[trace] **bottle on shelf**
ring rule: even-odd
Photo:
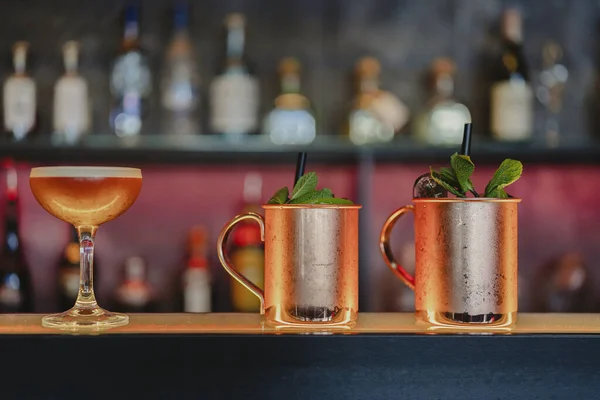
[[[4,84],[3,93],[4,115],[4,125],[5,129],[15,140],[20,141],[30,134],[36,127],[37,122],[36,95],[36,86],[35,82],[26,72],[26,64],[27,54],[29,46],[28,42],[22,41],[14,43],[13,50],[13,56],[14,74],[7,78]]]
[[[455,66],[454,62],[448,58],[437,58],[432,64],[430,76],[431,96],[425,109],[415,119],[413,132],[416,138],[423,142],[434,145],[458,145],[462,142],[464,125],[471,122],[471,115],[468,108],[453,98]]]
[[[236,12],[226,17],[225,22],[227,32],[225,64],[222,71],[215,77],[210,86],[210,101],[211,105],[210,122],[210,128],[213,133],[224,134],[229,137],[238,138],[244,135],[255,133],[258,129],[259,93],[259,86],[258,81],[249,68],[245,53],[245,16]]]
[[[209,269],[208,254],[207,232],[205,228],[201,226],[197,226],[190,229],[189,236],[188,250],[189,256],[186,268],[183,274],[182,285],[183,283],[183,311],[193,313],[203,313],[211,311],[211,277]]]
[[[19,231],[19,208],[17,184],[17,171],[12,161],[5,161],[6,185],[6,201],[3,250],[0,259],[0,313],[27,313],[33,311],[33,303],[30,274],[23,257]]]
[[[63,59],[65,70],[65,74],[57,80],[54,90],[53,131],[53,138],[60,142],[64,142],[68,144],[72,144],[76,142],[85,134],[89,133],[91,119],[88,90],[88,86],[86,81],[78,72],[79,43],[75,41],[67,41],[63,47]]]
[[[544,44],[542,53],[544,68],[539,75],[539,82],[536,91],[536,96],[545,109],[544,124],[545,142],[548,147],[557,147],[560,142],[560,114],[563,104],[563,97],[569,73],[567,67],[560,62],[563,55],[563,51],[560,45],[552,40]]]
[[[141,133],[145,105],[152,89],[152,79],[147,57],[141,48],[139,40],[139,27],[138,8],[128,5],[125,12],[125,30],[120,53],[113,65],[110,77],[110,86],[113,102],[110,117],[110,124],[115,134],[121,137],[135,137]]]
[[[350,139],[354,144],[361,145],[390,142],[401,128],[405,126],[409,118],[409,111],[405,104],[390,92],[384,91],[379,88],[379,81],[381,69],[380,62],[372,57],[364,57],[357,62],[355,72],[357,81],[358,91],[354,101],[353,107],[349,115],[347,133]]]
[[[237,228],[233,231],[229,256],[236,270],[245,276],[257,286],[262,289],[264,288],[264,248],[261,238],[260,228],[256,223],[239,223]],[[259,212],[262,192],[262,177],[256,173],[250,173],[245,177],[243,193],[244,205],[242,212]],[[242,312],[258,312],[261,306],[258,298],[251,293],[235,280],[231,278],[231,287],[232,305],[234,310]]]
[[[141,313],[149,313],[157,311],[157,305],[154,298],[153,290],[146,279],[146,265],[144,259],[136,256],[137,257],[128,257],[125,261],[125,269],[124,267],[125,276],[121,285],[117,288],[115,298],[115,310],[120,312]]]
[[[533,93],[529,79],[529,75],[523,50],[522,19],[520,11],[515,8],[509,8],[504,11],[502,22],[502,51],[495,70],[495,81],[492,85],[490,93],[491,119],[491,131],[495,139],[499,141],[526,141],[531,139],[533,132]]]
[[[279,70],[281,82],[281,93],[275,100],[275,108],[266,116],[264,124],[264,133],[268,135],[273,143],[280,144],[298,145],[311,143],[315,139],[316,133],[316,121],[314,116],[310,109],[310,101],[300,92],[300,80],[301,64],[296,58],[284,58],[279,65]]]
[[[167,49],[164,72],[162,80],[162,105],[166,111],[165,126],[167,133],[190,135],[200,133],[200,129],[197,119],[196,111],[199,107],[199,75],[195,55],[188,30],[188,9],[186,4],[179,3],[175,6],[174,17],[174,35]]]
[[[70,239],[65,247],[64,252],[59,265],[58,276],[59,302],[59,306],[62,311],[69,309],[75,304],[78,294],[80,282],[80,247],[78,233],[76,229],[70,225]]]

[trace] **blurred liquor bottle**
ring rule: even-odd
[[[232,235],[231,246],[229,250],[229,256],[235,269],[260,288],[264,289],[264,248],[261,238],[260,228],[255,222],[239,223]],[[260,208],[262,192],[262,177],[255,173],[250,173],[245,177],[243,194],[244,204],[242,212],[258,212],[262,213]],[[258,312],[260,308],[260,303],[257,297],[231,277],[231,287],[232,305],[234,310],[244,312]]]
[[[0,313],[25,313],[33,311],[33,294],[29,270],[24,260],[19,231],[19,206],[17,180],[17,171],[12,161],[5,161],[6,193],[6,204],[4,220],[3,249],[0,259]]]
[[[65,74],[57,80],[54,90],[53,131],[53,140],[70,144],[77,142],[83,135],[89,133],[91,121],[88,87],[86,80],[78,73],[79,43],[75,41],[67,41],[63,47],[63,59],[65,70]]]
[[[4,125],[5,129],[14,139],[18,141],[23,139],[30,134],[37,127],[36,90],[36,86],[35,82],[26,72],[26,65],[27,53],[29,46],[28,42],[20,41],[14,44],[13,49],[13,56],[14,74],[7,78],[4,84],[3,93],[4,115]]]
[[[301,93],[300,86],[300,82],[301,64],[296,58],[284,58],[279,65],[279,70],[281,82],[281,93],[275,100],[275,107],[266,117],[264,123],[264,133],[268,135],[273,143],[278,144],[282,144],[299,145],[311,143],[315,138],[316,134],[316,121],[310,106],[310,101]]]
[[[221,70],[211,83],[210,88],[210,101],[211,105],[210,128],[213,133],[224,134],[229,137],[238,138],[244,135],[256,133],[258,129],[259,93],[259,86],[258,81],[251,70],[245,52],[245,18],[243,14],[235,13],[227,16],[225,20],[226,31],[226,52],[224,64]]]
[[[371,57],[366,57],[359,60],[356,65],[355,71],[357,86],[357,94],[347,122],[347,135],[354,144],[360,145],[390,142],[401,128],[405,126],[409,118],[409,109],[394,94],[379,89],[379,83],[381,68],[379,61]]]
[[[600,310],[594,286],[594,280],[589,267],[585,264],[583,256],[578,253],[567,253],[543,265],[537,272],[536,279],[532,280],[533,286],[530,288],[533,300],[533,312],[570,312],[577,313],[596,312]]]
[[[526,141],[532,139],[533,129],[533,92],[531,87],[523,48],[522,21],[521,13],[518,9],[510,8],[504,11],[502,22],[502,50],[494,71],[495,81],[491,87],[491,131],[495,139],[501,141]]]
[[[536,96],[545,109],[544,122],[544,138],[545,144],[549,147],[557,147],[560,143],[560,114],[562,110],[563,102],[563,96],[569,73],[566,67],[560,62],[563,55],[563,50],[557,43],[550,41],[544,44],[542,54],[544,67],[539,76],[539,81],[536,90]]]
[[[454,86],[455,64],[450,58],[439,58],[433,61],[430,73],[429,86],[431,94],[426,107],[414,120],[414,134],[420,141],[434,145],[459,145],[462,141],[464,124],[471,122],[471,114],[465,105],[458,102],[453,98]]]
[[[70,225],[70,240],[65,247],[62,258],[59,264],[58,276],[59,302],[59,306],[61,311],[67,310],[74,306],[77,298],[80,284],[80,247],[78,234],[76,229]],[[96,267],[96,261],[93,266]]]
[[[186,3],[178,2],[175,7],[174,14],[174,35],[167,49],[166,57],[162,82],[162,104],[166,112],[164,120],[166,133],[180,134],[187,135],[200,133],[200,126],[196,112],[199,108],[200,103],[199,88],[200,79],[195,54],[188,30],[188,7]]]
[[[154,292],[146,278],[146,264],[143,258],[137,257],[129,257],[125,260],[124,273],[124,279],[121,285],[117,289],[115,295],[115,304],[113,308],[115,311],[135,313],[146,313],[157,312],[157,304],[154,297]]]
[[[152,79],[147,57],[141,48],[139,40],[139,26],[138,9],[130,4],[125,11],[125,21],[124,36],[122,41],[120,54],[116,59],[113,65],[110,77],[110,86],[113,102],[110,117],[110,124],[115,134],[121,137],[133,137],[140,134],[146,101],[152,91]]]
[[[211,294],[211,277],[208,259],[208,234],[206,228],[202,226],[196,226],[191,229],[189,233],[188,252],[187,266],[183,274],[182,284],[183,304],[183,312],[200,313],[211,312],[212,295]]]

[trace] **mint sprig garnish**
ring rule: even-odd
[[[353,204],[353,202],[349,200],[341,198],[336,198],[331,190],[327,188],[317,189],[318,178],[315,172],[309,172],[300,178],[295,185],[290,196],[288,188],[286,187],[280,188],[266,204]]]
[[[474,197],[480,197],[475,189],[471,180],[471,176],[475,170],[475,166],[469,156],[461,155],[456,153],[451,156],[450,164],[450,168],[445,167],[437,171],[430,167],[430,173],[433,180],[449,192],[458,197],[466,198],[468,192],[472,193]],[[486,187],[485,192],[483,197],[490,198],[506,198],[510,197],[504,188],[518,180],[522,174],[523,166],[521,162],[513,159],[506,159],[501,164]]]
[[[504,188],[519,179],[522,174],[523,166],[521,162],[511,159],[506,159],[501,164],[486,187],[485,192],[485,197],[509,198]]]

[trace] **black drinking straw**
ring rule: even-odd
[[[472,127],[472,123],[466,123],[464,126],[463,139],[461,147],[461,150],[460,154],[463,155],[470,156],[471,139]]]
[[[295,175],[294,186],[298,181],[304,174],[305,166],[306,162],[307,154],[306,152],[299,152],[298,155],[297,159]]]

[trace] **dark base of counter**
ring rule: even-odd
[[[600,395],[600,335],[455,335],[449,336],[427,335],[288,335],[272,336],[235,335],[106,335],[102,336],[0,335],[0,399],[93,399],[97,398],[114,399],[360,399],[597,399]]]

